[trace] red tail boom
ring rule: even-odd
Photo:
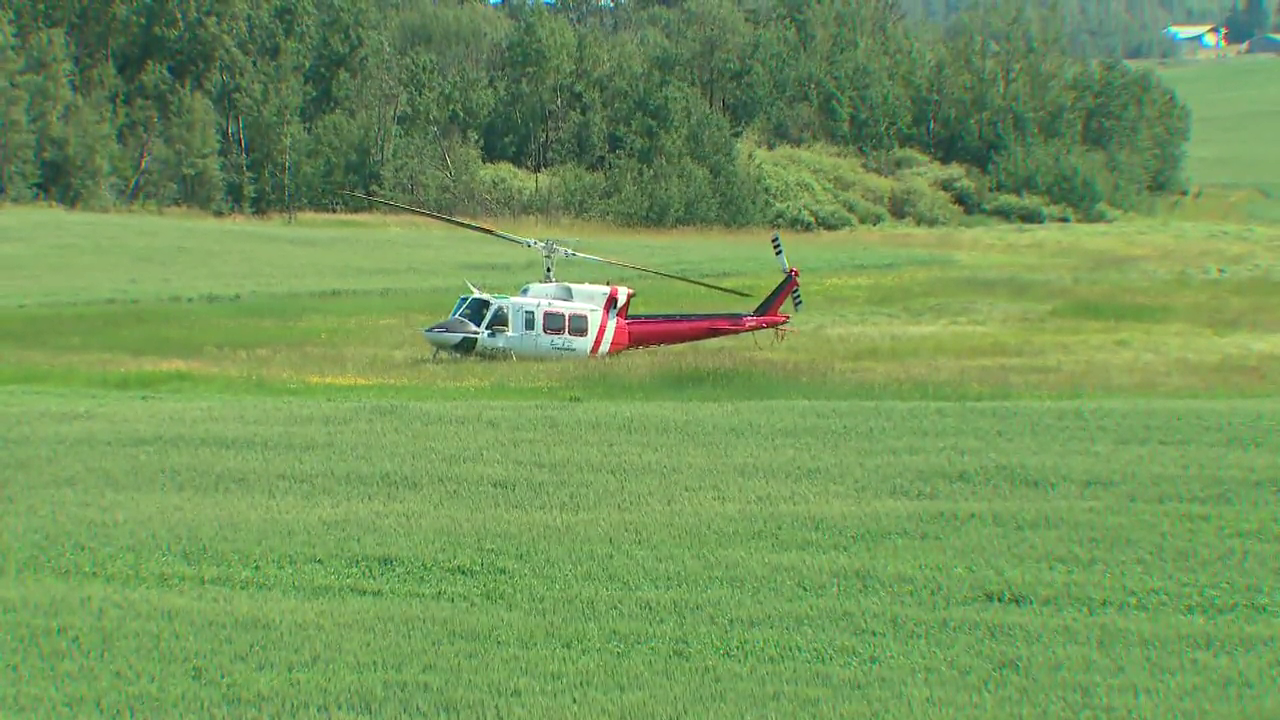
[[[789,267],[784,278],[751,313],[664,314],[637,315],[619,319],[626,323],[626,350],[678,344],[762,330],[782,326],[790,321],[791,315],[779,313],[782,306],[798,285],[799,270]]]

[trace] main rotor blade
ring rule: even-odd
[[[485,234],[527,247],[536,248],[541,245],[537,241],[503,232],[497,229],[426,210],[405,205],[391,201],[344,190],[343,193],[370,201],[397,208],[428,217],[462,228]]]
[[[404,210],[448,223],[458,227],[489,235],[523,246],[538,249],[544,245],[538,241],[514,235],[486,226],[426,210],[405,205],[391,201],[344,190],[344,194]],[[641,266],[578,252],[556,245],[555,250],[565,258],[581,258],[644,272],[696,285],[741,297],[752,297],[748,293],[677,275]]]
[[[637,270],[668,278],[693,284],[741,297],[753,297],[748,293],[681,276],[633,264],[568,250],[562,248],[561,252],[566,257],[582,258],[626,268]]]

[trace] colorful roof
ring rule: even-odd
[[[1184,25],[1172,24],[1165,28],[1164,32],[1172,36],[1177,39],[1192,39],[1203,35],[1218,28],[1218,26],[1213,24],[1199,25]]]

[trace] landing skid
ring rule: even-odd
[[[429,357],[425,358],[427,362],[435,364],[450,362],[454,362],[466,359],[466,357],[453,352],[436,348]]]
[[[507,348],[491,348],[493,349],[483,350],[475,353],[474,357],[478,359],[489,361],[513,361],[517,359],[514,350]]]
[[[515,352],[509,349],[497,349],[483,350],[468,354],[462,354],[437,348],[425,360],[434,364],[453,362],[491,361],[513,361],[517,359]]]

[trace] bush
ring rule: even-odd
[[[777,225],[794,229],[817,229],[836,230],[858,225],[878,225],[893,218],[887,207],[894,188],[891,180],[865,170],[857,159],[830,147],[820,146],[807,148],[787,147],[756,152],[761,193],[766,209],[764,215]]]
[[[1055,147],[1046,145],[1037,146],[1015,145],[996,155],[991,174],[994,189],[1004,193],[1042,196],[1051,202],[1087,212],[1107,198],[1114,183],[1106,166],[1106,158],[1074,148]]]
[[[532,173],[520,169],[508,163],[485,163],[477,170],[474,188],[484,214],[492,216],[517,216],[536,211],[535,195],[534,191],[536,179]]]
[[[1079,200],[1090,196],[1078,166],[1046,160],[1047,154],[1006,153],[1000,182],[1023,189],[1013,192],[992,192],[990,180],[972,168],[935,162],[917,150],[901,149],[886,154],[878,167],[889,175],[871,170],[862,159],[828,146],[757,148],[746,141],[734,168],[717,179],[712,170],[685,159],[648,166],[631,161],[617,161],[602,173],[571,165],[557,166],[537,175],[507,163],[482,163],[461,148],[453,153],[457,190],[476,199],[464,211],[492,215],[542,214],[612,222],[635,226],[666,226],[704,223],[706,218],[721,218],[724,225],[765,223],[775,227],[802,231],[837,230],[899,221],[927,227],[958,225],[968,216],[986,216],[1021,223],[1074,222],[1105,222],[1115,218],[1116,208],[1102,203],[1081,209],[1034,194],[1034,190],[1046,188]],[[1042,176],[1028,171],[1036,166],[1051,168]],[[1102,167],[1097,176],[1110,177]]]
[[[937,226],[954,224],[962,213],[949,196],[928,184],[922,177],[910,177],[896,184],[890,202],[890,212],[897,218],[910,220],[919,225],[926,226]]]
[[[992,198],[986,207],[987,214],[1024,223],[1042,224],[1047,222],[1050,216],[1048,209],[1043,202],[1038,199],[1005,194],[998,194]]]
[[[602,173],[593,173],[581,167],[572,165],[562,165],[550,169],[539,178],[537,185],[538,191],[533,211],[555,217],[563,215],[589,220],[606,220],[608,212],[604,202],[606,195],[606,179]]]
[[[756,175],[767,206],[763,219],[776,226],[799,230],[835,230],[860,225],[877,225],[896,220],[932,227],[958,224],[967,215],[987,215],[1017,222],[1042,223],[1053,221],[1072,222],[1078,213],[1071,207],[1034,194],[1045,188],[1087,204],[1089,187],[1074,165],[1049,163],[1047,152],[1034,157],[1041,167],[1049,167],[1043,178],[1024,169],[1021,175],[1007,175],[1002,181],[1021,190],[993,195],[990,180],[977,170],[956,164],[940,164],[919,151],[904,147],[881,156],[878,173],[869,169],[867,163],[847,153],[820,144],[806,147],[781,147],[771,150],[755,150]],[[1022,155],[1012,154],[1005,171],[1021,166],[1035,166]],[[1092,218],[1088,209],[1079,214]]]

